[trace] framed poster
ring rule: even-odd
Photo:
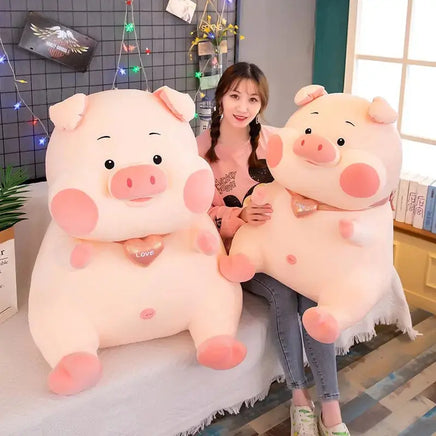
[[[169,0],[167,6],[166,11],[169,12],[183,20],[191,24],[196,7],[196,3],[190,0]]]
[[[57,22],[34,12],[29,12],[27,16],[19,44],[18,46],[78,71],[82,72],[86,71],[91,60],[97,41]]]

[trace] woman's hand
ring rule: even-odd
[[[272,207],[269,203],[262,205],[257,205],[250,202],[247,206],[243,208],[239,216],[243,220],[249,224],[256,226],[264,224],[267,221],[271,219],[271,213],[273,212]]]

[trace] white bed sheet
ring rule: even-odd
[[[166,436],[193,431],[200,428],[220,410],[237,411],[245,401],[252,402],[266,395],[271,382],[282,375],[282,370],[276,355],[267,325],[267,306],[262,300],[251,295],[244,295],[244,309],[237,338],[246,344],[248,353],[244,362],[232,370],[216,371],[198,365],[192,340],[187,332],[167,338],[101,350],[100,355],[104,370],[102,378],[95,388],[72,397],[61,397],[49,392],[46,383],[49,367],[32,341],[27,321],[27,298],[33,264],[49,219],[47,207],[47,188],[45,183],[31,185],[31,199],[25,204],[29,219],[16,227],[17,280],[19,291],[19,312],[0,326],[0,435],[42,435],[46,436],[57,435],[117,435]]]
[[[272,381],[282,373],[267,331],[266,307],[262,300],[247,294],[238,336],[247,346],[248,352],[245,362],[228,371],[216,371],[200,366],[196,361],[193,343],[188,333],[182,333],[173,337],[101,350],[100,355],[104,370],[102,379],[95,388],[71,397],[62,397],[49,393],[46,383],[49,368],[32,341],[28,328],[26,308],[21,308],[19,313],[0,326],[0,374],[1,379],[0,400],[0,435],[138,435],[145,436],[172,435],[194,429],[209,421],[216,412],[224,409],[237,410],[244,401],[264,397]]]

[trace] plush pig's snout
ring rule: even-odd
[[[167,182],[166,177],[163,171],[156,167],[151,165],[139,165],[121,169],[116,173],[115,173],[110,182],[110,193],[116,198],[122,200],[141,201],[147,199],[147,198],[165,191],[167,186]]]
[[[313,163],[321,165],[335,165],[339,160],[339,153],[337,149],[328,139],[316,134],[306,134],[298,137],[293,146],[293,150],[297,156],[299,156]]]

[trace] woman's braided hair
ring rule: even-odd
[[[269,95],[268,84],[265,76],[261,70],[254,64],[243,62],[239,62],[227,68],[220,79],[215,92],[215,107],[212,116],[210,132],[211,140],[211,145],[206,154],[206,159],[210,162],[216,162],[218,159],[215,150],[220,134],[220,130],[222,99],[225,94],[230,90],[237,88],[241,80],[246,79],[252,80],[256,83],[261,102],[261,108],[259,113],[261,114],[267,105]],[[256,154],[261,128],[261,124],[257,121],[258,116],[249,123],[249,133],[252,150],[248,160],[249,167],[259,168],[265,166],[265,162],[258,159]]]

